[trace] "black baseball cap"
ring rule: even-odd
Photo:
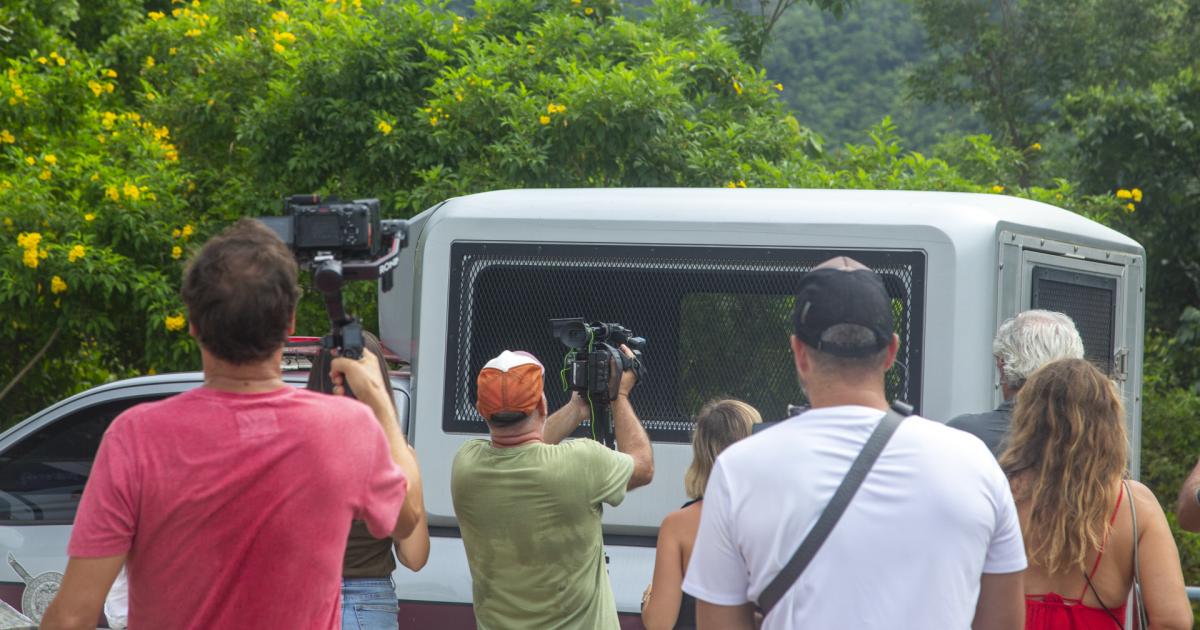
[[[866,357],[881,351],[890,344],[893,333],[892,303],[881,277],[865,266],[847,257],[839,257],[826,262],[804,275],[799,282],[793,316],[794,334],[805,344],[821,352],[843,357]],[[842,324],[858,325],[867,329],[874,335],[874,343],[863,345],[848,345],[822,341],[822,336],[829,328]]]

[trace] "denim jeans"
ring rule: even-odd
[[[390,578],[344,578],[342,582],[342,630],[398,630],[398,605],[394,584]]]

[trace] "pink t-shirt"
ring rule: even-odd
[[[385,436],[370,410],[358,401],[287,387],[267,394],[231,394],[201,387],[162,401],[135,406],[116,418],[103,438],[76,516],[68,551],[71,557],[107,557],[126,553],[130,590],[129,628],[339,628],[341,563],[352,518],[365,521],[372,535],[383,538],[393,530],[407,489],[407,479],[391,459]]]

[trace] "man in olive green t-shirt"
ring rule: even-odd
[[[627,490],[648,484],[654,474],[650,440],[627,399],[637,379],[632,371],[622,373],[618,396],[611,404],[619,453],[589,439],[561,442],[590,414],[587,404],[576,396],[549,418],[543,388],[544,369],[529,353],[504,351],[480,370],[477,407],[489,425],[490,440],[471,440],[458,451],[452,465],[451,490],[472,576],[474,609],[478,627],[483,630],[526,629],[617,630],[619,623],[604,560],[600,504],[619,505]]]

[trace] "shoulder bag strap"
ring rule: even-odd
[[[1133,560],[1134,578],[1132,587],[1133,611],[1132,611],[1134,626],[1139,630],[1145,630],[1148,626],[1148,618],[1145,610],[1141,587],[1140,574],[1140,563],[1138,551],[1139,543],[1139,533],[1137,525],[1135,502],[1132,491],[1127,481],[1122,480],[1129,499],[1129,505],[1133,529],[1132,533],[1133,545]]]
[[[847,474],[814,525],[792,557],[779,573],[759,596],[758,605],[765,617],[795,583],[822,545],[846,509],[884,448],[905,416],[890,408],[875,429],[852,464]]]

